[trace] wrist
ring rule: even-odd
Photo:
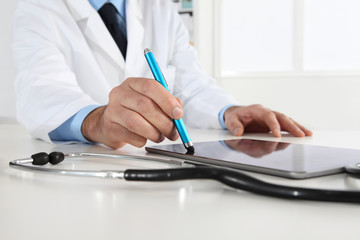
[[[101,142],[101,125],[103,114],[105,110],[106,106],[102,106],[102,107],[97,108],[88,114],[86,118],[84,120],[81,127],[81,131],[85,139],[89,141],[98,143]]]

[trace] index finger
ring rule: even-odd
[[[275,114],[271,111],[266,109],[265,111],[256,112],[255,114],[258,121],[263,121],[273,134],[276,137],[281,137],[280,128],[281,130],[280,124]]]
[[[177,99],[168,92],[160,83],[153,79],[143,78],[129,78],[129,87],[140,94],[144,95],[152,100],[170,117],[174,119],[179,119],[182,117],[183,113],[182,107]]]

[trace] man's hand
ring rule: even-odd
[[[225,123],[226,127],[236,136],[241,136],[245,132],[267,132],[271,131],[275,137],[281,137],[281,131],[286,131],[292,134],[297,137],[311,136],[312,132],[285,115],[268,109],[260,105],[252,105],[248,106],[237,106],[231,107],[224,113]]]
[[[109,95],[109,104],[103,107],[97,108],[86,117],[82,125],[82,132],[85,138],[93,142],[102,143],[113,148],[119,148],[123,146],[127,143],[140,148],[146,144],[147,139],[157,143],[163,141],[165,137],[171,140],[176,140],[179,136],[173,123],[172,119],[180,119],[183,114],[182,106],[180,100],[172,96],[163,86],[153,79],[137,78],[128,78],[119,86],[114,88]]]

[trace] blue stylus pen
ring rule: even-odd
[[[144,52],[145,57],[151,70],[155,79],[156,80],[168,91],[170,92],[170,89],[169,89],[165,79],[157,62],[154,57],[153,53],[148,49],[146,48]],[[182,120],[183,119],[173,119],[175,125],[182,141],[185,147],[188,151],[189,152],[194,152],[194,148],[188,133]]]

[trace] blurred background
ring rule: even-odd
[[[235,96],[242,105],[258,103],[286,114],[314,130],[360,130],[360,1],[356,0],[174,0],[173,3],[177,8],[190,32],[192,43],[198,51],[199,58],[206,72],[217,80],[220,86]],[[0,42],[1,55],[0,60],[1,83],[0,92],[0,121],[15,121],[15,99],[13,89],[14,69],[11,52],[11,39],[12,17],[17,1],[12,0],[5,3],[0,10],[1,37]]]
[[[17,0],[12,0],[1,3],[3,4],[0,10],[0,75],[0,123],[5,122],[15,122],[15,97],[13,85],[15,73],[15,70],[13,61],[11,48],[12,34],[12,21],[13,13],[16,7]]]

